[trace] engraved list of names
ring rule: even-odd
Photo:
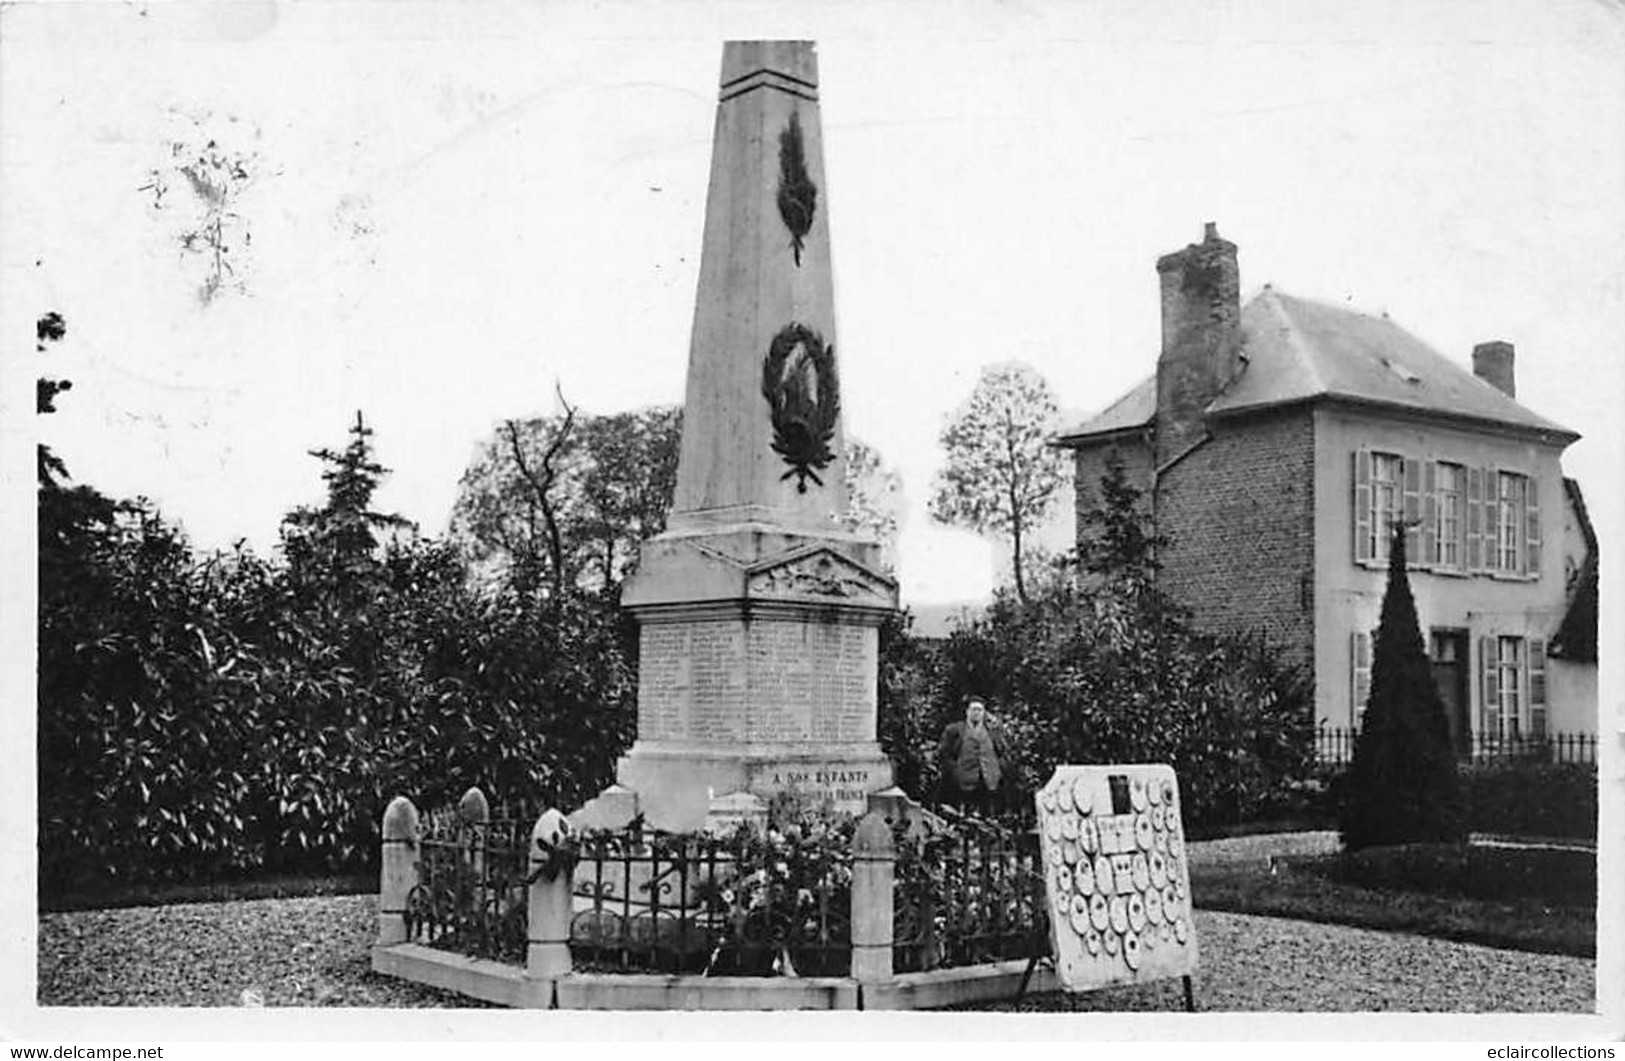
[[[833,623],[809,623],[792,620],[755,619],[751,620],[703,620],[645,625],[640,633],[639,734],[644,738],[731,743],[851,742],[874,739],[878,634],[873,628]]]

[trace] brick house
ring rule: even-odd
[[[1165,537],[1158,580],[1208,630],[1262,632],[1285,656],[1314,668],[1316,721],[1323,727],[1357,727],[1368,689],[1372,641],[1384,589],[1390,520],[1405,519],[1412,589],[1453,735],[1464,751],[1473,737],[1507,740],[1553,733],[1596,733],[1596,543],[1577,483],[1562,476],[1560,454],[1580,436],[1515,402],[1513,346],[1495,341],[1475,347],[1471,373],[1387,320],[1265,289],[1241,306],[1236,249],[1209,224],[1203,241],[1159,259],[1163,345],[1154,374],[1107,408],[1056,438],[1074,453],[1078,515],[1094,507],[1108,456],[1114,452],[1145,497],[1157,532]]]

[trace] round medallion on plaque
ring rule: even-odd
[[[1157,889],[1151,889],[1146,892],[1144,904],[1146,917],[1149,923],[1153,925],[1161,924],[1163,920],[1163,912],[1161,892]]]
[[[1055,797],[1057,808],[1062,814],[1069,814],[1074,810],[1072,785],[1063,781],[1056,790]]]
[[[1080,823],[1078,837],[1079,843],[1083,851],[1093,856],[1099,849],[1099,826],[1094,820],[1086,819]]]
[[[1093,868],[1096,884],[1100,891],[1109,895],[1115,892],[1115,886],[1114,871],[1109,856],[1102,856],[1095,859]]]
[[[1093,798],[1086,778],[1080,776],[1074,782],[1072,792],[1072,799],[1080,814],[1088,815],[1093,812]]]
[[[1110,926],[1114,932],[1121,934],[1128,930],[1127,911],[1127,904],[1123,896],[1115,896],[1110,900],[1108,912]]]
[[[1110,924],[1108,903],[1106,897],[1098,892],[1088,899],[1089,916],[1090,922],[1094,929],[1101,932],[1106,931]]]
[[[1131,970],[1137,971],[1140,966],[1141,958],[1141,942],[1139,937],[1135,932],[1130,932],[1123,937],[1122,945],[1125,962]]]
[[[1136,845],[1143,851],[1152,849],[1154,836],[1150,818],[1147,814],[1136,815],[1135,824],[1135,837]]]
[[[1144,853],[1137,853],[1132,857],[1131,868],[1131,878],[1136,889],[1142,891],[1150,886],[1150,875],[1148,861]]]
[[[1127,898],[1127,915],[1129,928],[1134,932],[1138,933],[1144,928],[1147,918],[1145,899],[1137,892]]]
[[[1141,777],[1135,776],[1130,778],[1129,785],[1129,793],[1131,806],[1136,812],[1144,811],[1148,805],[1148,798],[1145,780]]]
[[[1091,919],[1087,901],[1080,896],[1073,896],[1069,908],[1069,922],[1074,932],[1081,935],[1089,931],[1091,926]]]
[[[1072,885],[1080,895],[1088,896],[1093,893],[1095,889],[1094,876],[1090,860],[1086,857],[1080,859],[1072,871],[1071,876]]]

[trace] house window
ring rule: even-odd
[[[1436,504],[1437,518],[1435,555],[1440,566],[1460,570],[1463,560],[1465,523],[1464,519],[1465,501],[1465,470],[1461,465],[1442,462],[1437,465],[1436,478]]]
[[[1362,721],[1369,697],[1371,675],[1373,635],[1356,631],[1351,634],[1351,725],[1357,729]]]
[[[1497,736],[1517,741],[1522,735],[1522,727],[1523,639],[1504,636],[1497,638]]]
[[[1501,471],[1497,476],[1495,541],[1495,550],[1492,568],[1510,574],[1521,574],[1525,571],[1526,533],[1527,479],[1522,475]]]
[[[1403,491],[1403,459],[1397,455],[1382,453],[1372,453],[1371,505],[1369,525],[1372,536],[1370,554],[1376,561],[1385,563],[1389,557],[1390,539],[1394,523],[1402,517]]]
[[[1483,662],[1481,732],[1487,739],[1513,741],[1544,738],[1547,731],[1547,706],[1546,643],[1544,639],[1502,635],[1481,637],[1481,658]]]

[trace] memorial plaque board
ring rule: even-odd
[[[1172,767],[1160,764],[1059,766],[1049,782],[1035,794],[1056,974],[1064,990],[1077,991],[1193,975],[1198,961],[1177,781]]]
[[[749,789],[767,799],[789,790],[814,807],[829,803],[837,810],[861,815],[867,808],[868,794],[876,788],[872,766],[838,760],[798,760],[752,765]]]

